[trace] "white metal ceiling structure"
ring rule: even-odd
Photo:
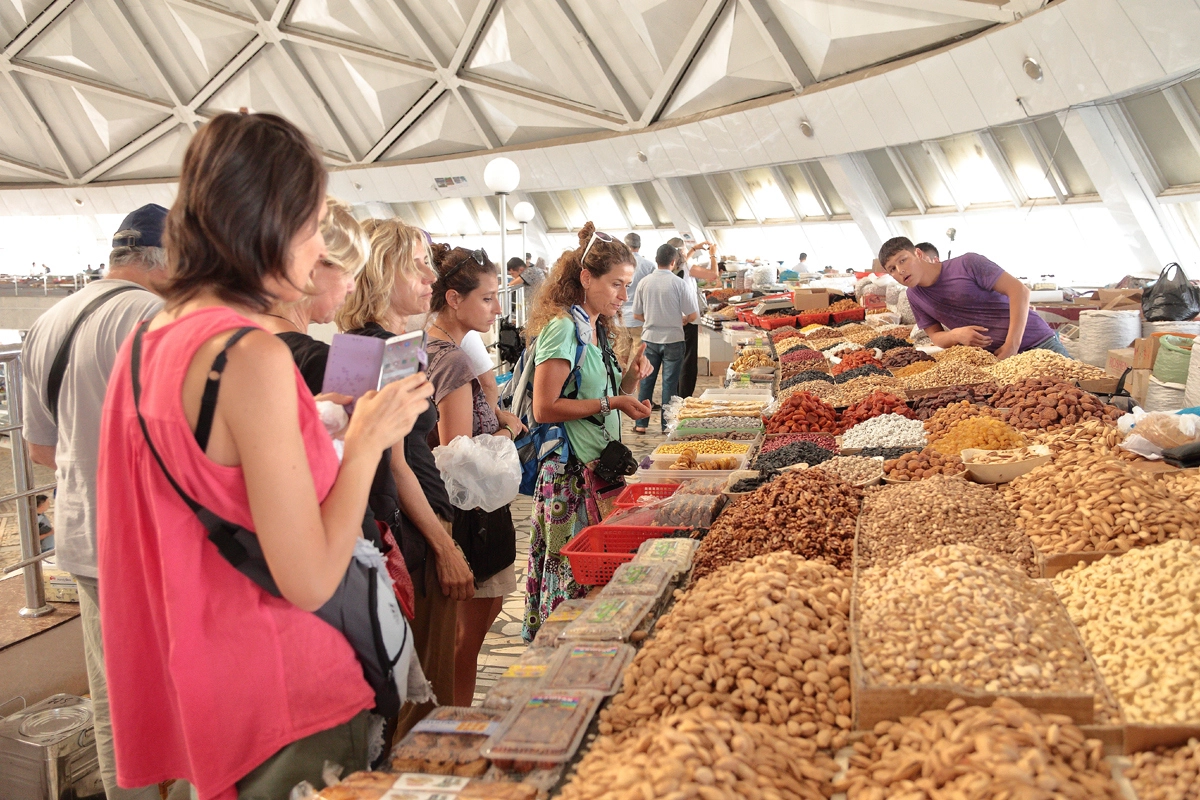
[[[189,136],[209,115],[242,107],[278,112],[295,121],[318,142],[332,167],[419,159],[531,144],[569,136],[635,131],[661,121],[682,119],[749,100],[798,90],[862,68],[894,59],[1015,18],[1040,6],[1041,0],[0,0],[0,183],[55,185],[174,177]]]

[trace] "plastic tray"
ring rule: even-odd
[[[631,596],[661,597],[672,580],[673,572],[669,568],[654,564],[637,564],[627,563],[618,567],[614,573],[613,577],[600,593],[600,597],[633,595]]]
[[[557,646],[557,640],[566,627],[595,602],[595,598],[585,598],[566,600],[559,604],[541,625],[531,647],[540,648],[553,648]]]
[[[683,453],[666,453],[663,448],[672,447],[670,448],[692,446],[699,443],[695,442],[665,442],[657,446],[651,454],[652,459],[664,458],[671,456],[677,458]],[[711,454],[706,453],[698,454],[700,457],[707,456],[717,457],[724,456],[744,456],[748,454],[755,440],[728,440],[727,443],[731,445],[740,445],[745,448],[739,452],[735,452]]]
[[[612,513],[601,522],[600,526],[649,527],[655,527],[659,509],[659,505],[666,501],[660,498],[652,504],[621,508],[615,508]]]
[[[652,499],[659,499],[669,497],[679,489],[679,484],[656,484],[642,483],[627,486],[614,503],[616,508],[626,508],[638,506],[644,502],[643,498]]]
[[[769,403],[773,400],[773,394],[769,391],[756,388],[752,390],[733,388],[710,388],[705,390],[700,397],[701,400],[762,401]]]
[[[662,484],[673,483],[677,484],[699,478],[727,478],[735,470],[679,470],[657,469],[639,469],[633,477],[635,483],[653,483]]]
[[[672,569],[677,573],[685,573],[690,569],[695,550],[699,547],[699,542],[691,539],[671,538],[644,542],[639,548],[634,559],[634,563],[645,564],[657,564]]]
[[[543,679],[550,665],[556,657],[557,650],[550,647],[530,647],[502,674],[486,695],[482,704],[484,708],[507,711],[520,703],[531,692],[541,687]]]
[[[632,596],[600,597],[587,611],[586,611],[566,628],[562,635],[561,639],[571,643],[582,641],[626,641],[634,630],[640,625],[655,603],[655,598]]]
[[[634,649],[629,645],[607,643],[603,644],[577,643],[562,646],[556,651],[556,655],[545,676],[541,691],[587,690],[595,691],[607,696],[615,693],[621,684],[624,672],[634,655]]]
[[[438,707],[412,729],[394,748],[391,755],[392,768],[396,771],[477,777],[486,772],[488,765],[480,750],[490,737],[498,733],[504,712],[480,708]]]
[[[670,528],[630,526],[611,526],[599,525],[586,527],[560,551],[569,561],[575,581],[581,585],[600,586],[608,583],[617,567],[624,563],[632,561],[640,546],[649,539],[658,539],[675,530]]]
[[[677,494],[665,500],[655,509],[655,513],[649,524],[664,527],[678,528],[682,527],[708,529],[724,506],[724,498],[720,495]]]
[[[482,749],[483,754],[504,769],[516,762],[538,765],[555,765],[570,761],[579,748],[589,724],[599,705],[601,697],[598,693],[586,691],[558,692],[539,691],[532,694],[524,704],[510,713],[499,732],[490,739]]]

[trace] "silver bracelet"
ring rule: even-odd
[[[601,413],[607,415],[610,411],[609,399],[607,395],[600,397]]]

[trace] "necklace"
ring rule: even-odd
[[[436,323],[431,323],[431,327],[435,328],[439,331],[443,333],[451,342],[457,346],[459,344],[455,340],[454,336],[447,331]]]
[[[302,332],[299,325],[298,325],[292,320],[280,315],[267,312],[263,312],[265,316],[273,317],[281,320],[289,324],[299,332]]]

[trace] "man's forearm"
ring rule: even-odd
[[[1005,344],[1015,350],[1019,348],[1023,339],[1028,320],[1029,308],[1029,298],[1027,294],[1022,293],[1017,297],[1010,297],[1010,310],[1009,327]]]

